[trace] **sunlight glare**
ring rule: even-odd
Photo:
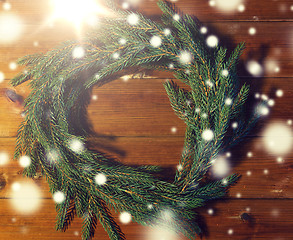
[[[91,17],[93,14],[100,13],[103,11],[101,7],[94,1],[96,0],[52,0],[54,8],[54,12],[53,19],[64,19],[73,23],[78,26],[89,17]]]

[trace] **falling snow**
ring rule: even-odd
[[[215,1],[210,1],[210,6],[214,6],[220,11],[223,13],[230,14],[234,12],[239,9],[243,2],[243,0],[213,0]]]
[[[125,45],[127,41],[125,40],[127,39],[121,38],[119,41],[119,42],[121,45]]]
[[[173,18],[175,21],[179,21],[180,19],[180,15],[179,14],[175,14],[174,13]]]
[[[128,14],[127,21],[130,25],[137,25],[139,22],[139,16],[137,14],[133,13],[129,15]]]
[[[0,152],[0,166],[6,165],[9,161],[9,154],[5,152]]]
[[[202,113],[201,117],[204,119],[205,119],[209,116],[205,113]]]
[[[8,2],[4,2],[2,7],[4,7],[2,8],[6,11],[9,11],[11,8],[11,4]]]
[[[31,158],[28,156],[22,156],[19,158],[19,162],[20,166],[25,168],[26,167],[30,166],[31,162]]]
[[[269,152],[276,155],[284,155],[288,153],[292,150],[292,145],[293,143],[292,138],[293,136],[291,127],[290,127],[283,123],[276,123],[268,124],[263,133],[263,141],[264,145],[268,152]]]
[[[270,112],[268,107],[261,105],[259,107],[258,105],[256,109],[258,113],[259,114],[263,116],[267,116],[269,113]]]
[[[264,94],[262,94],[261,97],[262,100],[267,101],[268,100],[268,96]]]
[[[240,12],[244,12],[245,10],[245,5],[242,4],[238,6],[238,11]]]
[[[181,64],[188,64],[192,61],[193,57],[191,53],[187,51],[182,51],[179,55],[179,60]]]
[[[176,133],[177,132],[177,128],[176,127],[172,127],[171,130],[172,133]]]
[[[0,14],[0,44],[11,44],[18,40],[21,36],[23,31],[23,26],[24,26],[21,19],[17,16],[10,13]]]
[[[128,9],[129,8],[129,4],[126,2],[125,1],[122,5],[123,10],[124,9]]]
[[[227,69],[223,69],[225,70],[222,70],[222,74],[225,78],[226,77],[229,75],[229,71]]]
[[[273,99],[269,99],[268,102],[268,106],[270,106],[271,107],[275,105],[275,101]]]
[[[278,157],[277,159],[277,163],[283,163],[284,161],[282,157]]]
[[[69,148],[74,152],[78,154],[79,154],[85,150],[85,147],[83,142],[76,138],[72,138],[74,139],[71,139],[68,143]]]
[[[130,223],[132,219],[131,214],[127,212],[123,212],[119,215],[119,219],[121,223],[126,224]]]
[[[47,160],[51,163],[56,163],[59,159],[60,155],[59,157],[59,152],[55,149],[51,149],[47,151],[46,156]]]
[[[232,99],[230,98],[226,98],[225,101],[226,106],[227,105],[231,105],[232,103]]]
[[[33,44],[34,47],[38,47],[39,46],[39,42],[38,41],[34,41]]]
[[[95,183],[98,185],[103,185],[107,182],[107,178],[105,174],[101,173],[98,173],[95,177]]]
[[[153,36],[150,40],[150,44],[154,47],[156,48],[161,46],[162,42],[162,39],[158,36]]]
[[[214,35],[210,35],[206,40],[206,42],[208,46],[213,48],[217,46],[219,42],[218,38]]]
[[[16,182],[12,184],[12,189],[11,198],[10,200],[13,207],[16,211],[22,214],[31,214],[37,211],[39,208],[41,204],[41,193],[39,188],[34,182],[28,181],[20,183]]]
[[[116,52],[117,53],[112,54],[113,59],[118,59],[120,56],[120,54]]]
[[[278,97],[282,97],[284,94],[283,90],[279,89],[276,91],[276,96]]]
[[[182,171],[183,169],[183,167],[180,163],[178,166],[177,164],[177,169],[178,171]]]
[[[263,72],[263,68],[258,62],[254,60],[251,60],[247,62],[246,67],[246,68],[250,74],[256,77],[258,77],[262,76]]]
[[[1,83],[5,80],[5,76],[3,72],[0,72],[0,83]]]
[[[85,49],[82,47],[80,46],[78,46],[74,48],[72,52],[72,57],[76,59],[79,59],[84,57],[85,55]]]
[[[232,124],[232,128],[235,129],[238,127],[238,123],[237,122],[233,122]]]
[[[213,160],[212,161],[211,171],[213,175],[213,176],[217,178],[221,178],[226,177],[229,173],[231,169],[231,167],[229,161],[224,156],[220,156]]]
[[[248,33],[251,35],[255,35],[256,33],[256,28],[252,27],[251,26],[248,30]]]
[[[171,34],[171,30],[169,28],[165,28],[167,29],[163,29],[165,30],[163,31],[166,36],[167,36]]]
[[[206,34],[208,31],[207,27],[204,27],[204,26],[200,28],[200,32],[203,34]]]
[[[65,194],[61,191],[56,191],[53,195],[53,199],[55,202],[55,203],[59,204],[63,202],[64,202],[65,198]]]
[[[208,213],[209,215],[213,215],[214,214],[214,210],[212,209],[208,209]]]
[[[9,69],[12,70],[16,70],[18,66],[16,62],[10,62],[9,65]]]
[[[210,129],[205,129],[202,133],[202,138],[206,141],[210,141],[214,138],[214,134],[212,130]]]
[[[217,4],[216,3],[214,0],[210,0],[209,3],[210,6],[213,7]]]
[[[233,229],[230,229],[227,231],[228,235],[232,235],[234,233]]]

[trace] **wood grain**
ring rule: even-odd
[[[217,202],[210,206],[200,209],[201,216],[207,226],[204,230],[207,236],[202,239],[276,239],[292,239],[293,235],[293,231],[292,227],[293,221],[293,200],[250,200],[244,199],[242,200],[233,200]],[[81,219],[75,218],[71,226],[67,232],[63,233],[54,231],[55,214],[53,201],[49,199],[42,199],[40,208],[36,212],[29,215],[21,215],[14,211],[10,206],[10,199],[0,199],[0,209],[1,213],[0,224],[0,235],[2,239],[12,239],[16,240],[25,238],[30,239],[63,239],[80,239],[81,227]],[[146,240],[155,240],[147,237],[147,233],[151,230],[134,223],[121,226],[128,240],[135,240],[139,239]],[[94,239],[107,239],[103,229],[98,226]],[[244,213],[249,214],[249,221],[243,221],[240,216]],[[207,213],[207,209],[213,209],[214,214],[210,215]],[[233,234],[228,234],[232,230]]]
[[[292,150],[283,156],[270,153],[265,149],[263,131],[272,122],[281,122],[291,128],[286,122],[293,119],[293,39],[292,0],[244,1],[245,11],[224,14],[216,7],[211,7],[208,0],[179,0],[174,3],[184,12],[196,16],[208,30],[208,35],[214,34],[219,37],[220,42],[231,50],[240,42],[245,41],[247,48],[241,59],[239,70],[240,81],[251,84],[251,101],[248,105],[248,109],[253,109],[257,100],[254,100],[254,93],[266,94],[270,99],[275,99],[275,106],[270,109],[270,115],[263,119],[242,143],[229,150],[231,154],[229,161],[231,165],[231,172],[237,172],[243,176],[232,189],[224,200],[212,202],[200,210],[205,240],[238,239],[257,239],[288,240],[293,239],[292,223],[293,219],[293,154]],[[12,161],[17,130],[21,120],[22,106],[7,100],[4,93],[8,87],[25,98],[30,91],[26,85],[14,88],[9,85],[9,80],[24,68],[19,66],[14,71],[9,68],[10,63],[25,55],[40,52],[45,52],[65,40],[78,38],[75,29],[71,24],[59,20],[52,24],[47,21],[52,14],[52,7],[49,0],[10,0],[12,8],[9,13],[15,14],[22,19],[23,33],[21,38],[12,43],[0,45],[0,71],[5,74],[5,81],[0,83],[0,153],[8,153],[10,159],[9,163],[0,166],[0,239],[46,239],[50,240],[57,239],[64,240],[80,239],[82,220],[77,218],[66,233],[55,232],[54,228],[56,215],[53,201],[45,179],[40,177],[33,180],[40,190],[42,196],[40,209],[30,215],[21,215],[11,206],[12,188],[13,183],[28,181],[22,177],[22,169],[16,161]],[[162,84],[168,79],[174,79],[170,73],[152,72],[142,78],[130,79],[127,82],[119,79],[98,89],[94,87],[92,95],[97,95],[97,100],[92,100],[88,108],[89,117],[98,136],[90,141],[94,148],[111,155],[126,164],[153,164],[163,166],[170,175],[174,172],[181,154],[185,128],[184,123],[176,117],[171,108]],[[155,240],[146,238],[144,234],[150,230],[134,223],[121,226],[128,240]],[[138,3],[137,10],[157,19],[160,13],[154,0],[145,0]],[[264,66],[264,75],[258,78],[252,77],[245,68],[249,60],[256,60]],[[98,225],[95,239],[108,239],[102,227]],[[240,215],[245,212],[249,214],[250,221],[241,220]],[[276,95],[277,88],[284,90],[284,96],[279,99]],[[247,30],[253,26],[256,30],[256,34],[250,35]],[[214,215],[208,215],[208,209],[213,209]],[[278,156],[284,158],[282,163],[277,161]],[[247,156],[248,151],[252,153],[252,157]],[[175,127],[176,132],[170,131]]]
[[[166,79],[146,78],[144,79],[130,79],[126,82],[122,79],[117,80],[100,88],[94,88],[92,95],[98,98],[96,100],[92,100],[88,108],[89,118],[96,133],[104,135],[123,136],[180,136],[184,135],[185,129],[185,124],[176,116],[171,108],[168,98],[163,86]],[[266,94],[269,98],[275,99],[275,106],[271,109],[270,120],[280,120],[285,122],[292,117],[293,107],[291,103],[293,100],[293,78],[264,78],[262,79],[252,79],[247,83],[251,84],[251,98],[254,99],[254,93]],[[7,137],[15,137],[17,132],[18,127],[23,118],[21,117],[22,107],[9,101],[3,94],[0,98],[0,113],[2,117],[0,120],[0,136]],[[262,134],[261,130],[268,121],[261,121],[255,129],[248,135],[253,136],[259,136]],[[25,98],[29,94],[29,89],[23,86],[16,88],[16,92]],[[275,93],[277,89],[283,89],[286,101],[282,101],[282,98],[278,98]],[[252,111],[256,106],[256,102],[247,107]],[[9,87],[7,80],[3,85],[3,91]],[[174,133],[170,132],[174,126],[178,130]],[[178,81],[177,81],[180,86],[186,87]]]
[[[209,1],[193,0],[175,0],[174,2],[181,11],[187,14],[194,15],[203,21],[217,21],[221,20],[230,21],[241,21],[245,20],[252,21],[292,21],[292,12],[289,10],[292,4],[291,0],[267,1],[266,2],[249,0],[243,1],[245,8],[244,12],[235,11],[231,13],[224,13],[216,7],[212,7],[209,5]],[[36,22],[41,23],[46,22],[53,12],[53,7],[49,0],[44,0],[40,1],[36,0],[10,0],[12,7],[11,11],[20,15],[26,20],[26,23],[34,23]],[[148,15],[160,15],[161,11],[157,6],[157,0],[143,0],[139,1],[128,1],[133,3],[138,2],[137,6],[132,5],[133,8]]]

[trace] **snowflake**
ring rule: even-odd
[[[8,153],[4,152],[0,152],[0,166],[2,166],[8,163],[9,161],[9,157]]]
[[[128,14],[127,21],[130,25],[137,25],[139,22],[139,16],[137,14],[133,13],[129,15]]]
[[[247,62],[246,67],[249,73],[254,76],[257,77],[261,76],[263,73],[263,68],[257,61],[253,60]]]
[[[127,39],[121,38],[119,41],[119,42],[121,45],[125,45],[127,41],[125,40]]]
[[[231,98],[226,98],[225,101],[226,106],[227,105],[231,105],[233,101],[232,100]]]
[[[85,55],[85,49],[83,47],[79,46],[78,46],[74,48],[72,52],[72,53],[73,58],[80,59],[78,58],[83,58]]]
[[[112,55],[113,59],[118,59],[120,56],[120,54],[116,52],[117,53],[115,53]]]
[[[226,177],[229,173],[231,168],[229,162],[226,157],[220,156],[213,160],[212,159],[212,164],[211,171],[213,175],[217,178],[219,178]]]
[[[56,191],[53,195],[53,200],[58,204],[62,203],[63,201],[64,203],[65,198],[65,194],[61,191]]]
[[[162,42],[162,39],[158,36],[153,36],[150,40],[150,44],[154,47],[156,48],[161,46]]]
[[[245,6],[242,4],[238,6],[238,11],[240,12],[244,12],[245,10]]]
[[[165,28],[167,29],[164,29],[164,33],[166,36],[171,34],[171,30],[169,28]]]
[[[98,185],[104,185],[106,183],[107,179],[108,178],[104,175],[106,174],[100,173],[98,173],[95,177],[95,183]]]
[[[279,89],[276,91],[276,96],[278,97],[282,97],[284,93],[283,90]]]
[[[5,76],[3,72],[0,72],[0,83],[1,83],[5,80]]]
[[[175,21],[179,21],[180,19],[180,15],[178,14],[174,14],[173,18]]]
[[[131,214],[127,212],[122,212],[119,217],[120,222],[124,224],[127,224],[131,222],[132,218]]]
[[[205,129],[202,133],[202,138],[206,141],[210,141],[214,138],[214,134],[212,130],[210,129]]]
[[[74,139],[71,139],[68,143],[69,148],[74,152],[78,154],[79,154],[85,150],[84,143],[78,139],[76,138],[72,138]]]
[[[254,27],[250,27],[248,31],[249,34],[251,35],[255,35],[256,33],[256,29]]]
[[[218,38],[214,35],[210,35],[206,40],[206,42],[208,46],[213,48],[217,46],[219,42]]]
[[[181,64],[188,64],[192,61],[193,57],[191,53],[187,51],[182,51],[179,55],[179,60]]]
[[[20,166],[24,167],[24,168],[29,166],[31,163],[31,158],[30,157],[25,155],[26,156],[22,156],[19,158],[19,162]]]
[[[204,26],[200,28],[200,31],[202,34],[206,34],[208,31],[207,27]]]
[[[18,66],[16,62],[10,62],[9,65],[9,69],[12,70],[16,70]]]
[[[225,70],[222,70],[222,76],[227,77],[229,75],[229,71],[227,69],[223,69]]]

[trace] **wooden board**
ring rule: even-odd
[[[105,135],[122,136],[180,136],[184,135],[185,129],[185,124],[176,116],[171,108],[168,98],[163,86],[166,79],[147,78],[143,79],[130,79],[126,82],[122,79],[117,80],[100,88],[94,88],[92,96],[96,96],[97,100],[92,100],[88,108],[89,117],[95,131],[99,134]],[[266,78],[262,79],[252,79],[247,82],[251,84],[251,98],[254,99],[254,93],[264,94],[275,100],[275,106],[271,109],[270,120],[278,120],[286,122],[292,118],[293,107],[291,103],[293,100],[293,78]],[[18,127],[22,120],[21,114],[23,107],[9,101],[3,94],[0,98],[0,113],[3,117],[0,120],[0,135],[4,137],[12,137],[16,136]],[[267,122],[265,117],[254,130],[250,134],[250,136],[258,136],[263,133],[260,131]],[[20,86],[16,88],[16,92],[25,98],[30,90],[26,87]],[[275,93],[277,89],[282,89],[284,92],[284,98],[278,98]],[[6,81],[2,86],[5,95],[5,89],[10,87]],[[257,104],[256,100],[254,104],[249,106],[252,112]],[[176,127],[176,132],[171,132],[172,127]],[[183,87],[185,86],[178,81],[177,82]]]
[[[219,21],[223,20],[228,21],[241,21],[245,20],[252,21],[288,21],[292,20],[292,13],[291,8],[292,0],[266,1],[267,2],[250,0],[242,1],[236,1],[245,6],[245,10],[242,12],[238,12],[238,6],[235,7],[236,11],[230,12],[222,12],[219,8],[210,6],[209,1],[195,0],[173,0],[177,7],[185,13],[196,16],[203,21]],[[51,16],[53,12],[53,7],[49,0],[44,0],[40,1],[36,0],[10,0],[12,7],[11,11],[20,15],[25,19],[27,23],[34,22],[42,23],[47,21]],[[157,0],[141,0],[139,1],[129,1],[127,2],[137,3],[135,7],[134,3],[131,8],[135,10],[135,9],[148,15],[160,15],[161,11],[157,6]]]
[[[232,188],[225,200],[210,203],[200,211],[205,234],[203,238],[208,240],[229,239],[262,239],[285,240],[293,239],[292,223],[293,219],[293,154],[292,149],[286,154],[274,154],[265,149],[263,130],[273,122],[281,122],[292,130],[292,126],[286,124],[289,119],[293,120],[293,39],[292,0],[277,0],[261,1],[249,0],[243,1],[245,8],[244,12],[224,13],[216,7],[211,7],[208,0],[179,0],[174,2],[184,12],[196,16],[208,30],[207,36],[214,34],[219,37],[219,42],[231,50],[240,42],[245,41],[247,48],[241,59],[239,67],[240,82],[247,81],[251,86],[251,99],[255,93],[265,94],[271,99],[275,99],[275,106],[270,109],[270,115],[264,118],[242,143],[232,149],[230,158],[231,172],[237,172],[243,176]],[[58,45],[62,41],[79,37],[72,25],[63,21],[55,21],[54,25],[48,22],[52,14],[52,7],[49,0],[10,0],[12,8],[9,12],[21,18],[23,30],[21,38],[10,44],[0,44],[0,71],[5,74],[5,81],[0,84],[0,153],[8,153],[11,162],[0,167],[0,239],[48,239],[48,240],[59,239],[65,240],[80,239],[82,219],[76,219],[70,229],[65,234],[54,231],[56,214],[47,183],[41,176],[33,180],[41,194],[41,206],[34,214],[20,215],[11,205],[12,189],[14,183],[28,181],[21,176],[22,169],[17,162],[12,161],[17,130],[21,120],[22,106],[9,102],[5,95],[7,88],[12,89],[25,98],[30,90],[26,85],[13,88],[9,85],[9,80],[24,68],[19,66],[14,71],[8,67],[10,63],[25,55],[40,52],[45,52]],[[176,169],[182,149],[185,126],[173,113],[162,84],[168,79],[174,79],[170,73],[152,72],[142,78],[125,80],[119,79],[98,89],[93,89],[93,96],[97,96],[97,100],[92,100],[87,112],[98,136],[92,143],[96,149],[110,154],[126,164],[153,164],[163,166],[170,175]],[[128,240],[147,240],[144,234],[150,230],[134,223],[121,226]],[[161,12],[156,5],[157,0],[140,0],[137,5],[137,10],[157,19]],[[261,63],[264,68],[264,75],[258,78],[250,76],[245,66],[249,60],[255,60]],[[109,239],[102,228],[98,225],[95,239]],[[241,213],[249,213],[250,221],[240,220]],[[279,99],[276,95],[277,88],[284,90],[284,96]],[[248,31],[252,26],[257,32],[251,36]],[[209,209],[213,209],[214,215],[208,215]],[[254,109],[254,104],[248,104],[250,109]],[[247,152],[251,152],[252,156],[248,157]],[[283,161],[277,161],[280,156]],[[0,14],[4,14],[3,9]]]
[[[202,239],[235,239],[239,240],[248,239],[284,239],[288,240],[293,238],[293,231],[292,227],[293,221],[293,200],[254,200],[254,201],[243,199],[245,200],[233,200],[217,202],[200,210],[202,218],[206,225],[203,229],[207,236]],[[0,235],[2,239],[11,239],[18,240],[26,238],[31,239],[47,239],[49,240],[80,239],[81,227],[81,219],[76,218],[69,229],[64,233],[54,231],[55,220],[54,205],[53,201],[49,199],[42,199],[40,207],[36,212],[29,215],[21,215],[11,209],[9,199],[0,199],[0,209],[1,213],[0,224]],[[135,240],[139,239],[148,240],[156,240],[146,236],[152,230],[134,223],[126,224],[121,226],[128,240]],[[108,239],[102,228],[98,226],[94,239]],[[249,214],[249,221],[243,221],[240,216],[244,213]],[[213,214],[209,215],[207,211],[213,209]],[[184,240],[184,238],[175,238]]]
[[[291,174],[293,157],[292,153],[288,154],[284,157],[282,162],[277,161],[278,155],[267,152],[264,148],[263,138],[257,138],[249,137],[247,141],[241,144],[242,148],[236,147],[230,150],[231,157],[227,158],[230,165],[230,170],[227,174],[237,173],[243,175],[238,183],[232,187],[229,194],[229,198],[255,198],[272,199],[293,198],[293,177]],[[168,175],[173,176],[177,167],[180,157],[184,140],[182,136],[146,137],[140,137],[135,136],[131,137],[119,137],[115,138],[103,137],[98,138],[91,144],[98,150],[109,155],[126,164],[133,165],[141,164],[142,165],[159,165],[165,168]],[[10,156],[10,160],[8,164],[4,166],[3,176],[6,180],[6,184],[0,192],[0,197],[8,197],[11,195],[12,187],[15,182],[19,182],[28,181],[22,178],[22,169],[17,161],[13,161],[13,154],[15,141],[14,137],[13,138],[0,139],[0,152],[6,152]],[[35,179],[35,183],[41,187],[42,196],[46,198],[51,198],[45,178],[40,177]],[[249,152],[253,153],[251,157],[246,156]],[[213,170],[209,173],[213,177]]]

